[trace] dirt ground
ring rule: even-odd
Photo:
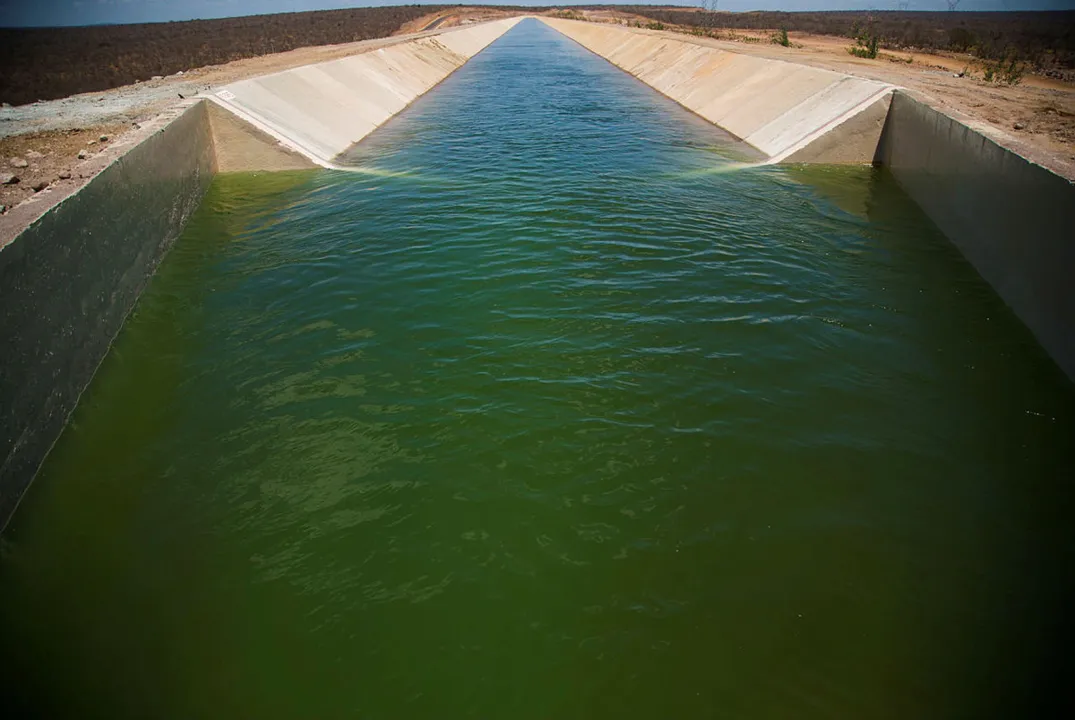
[[[403,25],[396,35],[413,33],[435,29],[443,29],[492,20],[513,16],[519,13],[487,7],[467,7],[463,6],[431,13]]]
[[[396,36],[362,42],[306,48],[197,69],[120,88],[16,107],[0,107],[0,182],[0,214],[42,192],[48,192],[62,180],[65,187],[80,176],[80,151],[88,159],[141,123],[160,114],[180,100],[241,79],[369,51],[450,27],[509,16],[507,11],[463,7],[431,13],[404,26]],[[994,85],[981,79],[981,68],[972,57],[952,54],[917,54],[884,51],[874,60],[849,56],[847,38],[790,33],[791,48],[772,44],[767,32],[727,32],[720,40],[664,31],[668,35],[737,52],[807,64],[892,83],[908,89],[926,102],[955,116],[1027,158],[1075,182],[1075,85],[1029,75],[1017,86]],[[644,25],[650,20],[617,11],[588,12],[589,19],[606,22],[641,21]]]
[[[0,140],[0,183],[0,204],[10,209],[35,194],[46,189],[61,180],[76,179],[86,179],[80,166],[82,161],[108,146],[113,139],[125,133],[130,127],[122,124],[102,124],[89,129],[72,129],[22,134]],[[28,164],[24,167],[16,167],[20,160]],[[78,158],[81,151],[83,158]]]

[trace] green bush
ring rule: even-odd
[[[869,30],[867,29],[859,32],[856,38],[856,45],[848,48],[848,52],[853,55],[861,58],[874,59],[877,57],[878,51],[879,38]]]
[[[780,31],[772,36],[772,43],[786,47],[790,47],[790,42],[787,30],[783,28]]]
[[[1014,55],[1006,57],[1008,58],[986,63],[983,69],[983,80],[990,83],[1004,83],[1011,86],[1020,84],[1026,71],[1026,65],[1018,61]]]
[[[1009,59],[1007,65],[1001,70],[1001,80],[1007,84],[1013,86],[1019,84],[1021,81],[1026,69],[1025,65],[1017,62],[1014,56]]]

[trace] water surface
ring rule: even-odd
[[[885,173],[866,168],[736,169],[751,154],[730,138],[544,26],[525,21],[358,148],[348,160],[365,171],[222,176],[141,300],[4,538],[0,626],[11,707],[51,718],[878,718],[1027,717],[1054,700],[1066,642],[1075,392],[1025,329]]]

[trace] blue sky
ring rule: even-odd
[[[40,26],[146,22],[239,16],[243,15],[366,6],[405,4],[399,0],[263,0],[0,0],[0,26]],[[731,11],[764,10],[896,9],[897,0],[721,0],[720,7]],[[959,10],[1074,9],[1075,0],[962,0]],[[946,10],[945,0],[910,0],[910,8],[916,10]],[[521,0],[510,4],[525,5],[548,5],[553,3]],[[674,4],[677,0],[665,0],[654,4]],[[576,0],[565,4],[593,4]],[[680,0],[680,4],[698,4],[688,1]]]

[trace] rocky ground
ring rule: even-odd
[[[72,129],[44,132],[34,132],[10,137],[0,141],[0,203],[5,211],[62,180],[84,179],[83,162],[107,147],[112,139],[128,131],[128,126],[114,123],[97,125],[88,129]]]

